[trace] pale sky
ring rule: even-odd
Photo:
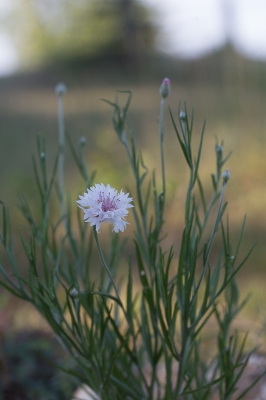
[[[207,53],[223,45],[229,37],[236,50],[249,57],[266,60],[266,0],[141,0],[145,3],[158,10],[158,22],[162,28],[163,35],[160,39],[158,44],[161,49],[184,58],[195,58]]]
[[[12,72],[16,70],[18,62],[16,51],[15,47],[10,38],[6,33],[0,25],[0,75],[4,75]],[[13,0],[0,0],[0,18],[3,19],[7,16],[12,7]]]
[[[161,29],[161,33],[157,44],[158,48],[170,54],[174,54],[184,58],[194,58],[199,57],[224,45],[228,38],[237,50],[246,56],[257,59],[266,60],[266,0],[140,0],[144,3],[153,8],[157,17],[157,23]],[[18,64],[16,49],[11,40],[0,26],[0,73],[1,75],[13,72],[17,68]],[[8,10],[12,9],[12,4],[17,0],[0,0],[0,11],[1,17],[5,16]]]

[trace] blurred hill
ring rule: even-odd
[[[248,59],[238,54],[229,46],[208,54],[203,58],[184,60],[159,53],[154,50],[147,54],[143,53],[137,64],[133,61],[125,64],[118,54],[102,54],[87,58],[75,60],[52,60],[43,66],[29,68],[24,71],[5,77],[0,78],[0,85],[1,89],[9,88],[13,86],[22,87],[42,87],[53,85],[60,80],[69,80],[76,85],[101,86],[108,84],[160,82],[163,76],[170,76],[172,81],[186,85],[203,83],[217,85],[225,88],[231,86],[239,85],[243,87],[251,86],[263,91],[266,84],[266,62]]]

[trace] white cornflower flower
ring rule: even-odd
[[[84,211],[84,219],[86,222],[90,222],[91,226],[95,225],[98,232],[102,222],[107,222],[113,224],[114,230],[117,234],[120,229],[123,233],[127,223],[124,219],[128,213],[128,208],[134,207],[130,203],[133,199],[129,197],[129,193],[125,194],[121,189],[120,193],[109,185],[106,186],[102,184],[96,184],[85,192],[83,196],[79,196],[80,200],[76,202],[80,208]]]

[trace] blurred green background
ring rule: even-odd
[[[247,219],[242,251],[243,257],[254,242],[258,244],[240,274],[240,290],[242,298],[250,292],[252,296],[240,320],[240,329],[249,329],[252,321],[252,339],[254,343],[263,339],[266,316],[264,305],[266,300],[265,286],[266,272],[266,232],[265,209],[266,187],[265,175],[266,167],[265,111],[266,89],[266,63],[258,60],[252,60],[236,52],[230,42],[200,58],[185,60],[158,50],[155,43],[161,31],[155,11],[147,5],[133,0],[58,2],[58,7],[51,6],[52,2],[17,0],[12,12],[0,20],[17,45],[19,61],[19,69],[16,73],[0,78],[0,189],[0,197],[9,207],[15,233],[19,228],[22,222],[17,206],[19,193],[25,194],[33,208],[37,200],[37,193],[33,184],[32,154],[36,154],[36,136],[43,133],[46,137],[48,163],[51,167],[57,151],[57,106],[54,86],[61,81],[67,85],[68,91],[64,98],[64,105],[67,131],[76,143],[80,136],[86,136],[86,156],[90,170],[97,170],[96,182],[108,183],[119,189],[129,185],[132,179],[126,156],[112,128],[110,107],[100,99],[114,101],[118,90],[132,90],[133,96],[129,113],[139,147],[150,170],[158,169],[159,155],[159,129],[158,122],[160,98],[158,91],[162,80],[166,76],[171,79],[172,93],[167,102],[176,118],[179,104],[185,101],[189,110],[194,109],[195,115],[194,135],[197,142],[205,117],[207,121],[201,173],[203,182],[211,189],[210,175],[215,169],[215,139],[224,140],[225,155],[232,150],[233,154],[225,165],[232,172],[226,195],[233,236],[237,237],[245,214]],[[165,136],[167,187],[168,198],[165,229],[170,231],[166,244],[174,242],[177,249],[183,221],[183,211],[188,174],[167,110]],[[15,332],[25,327],[48,329],[33,310],[28,306],[8,297],[3,292],[0,302],[2,315],[1,332],[12,326]],[[66,189],[74,202],[85,189],[67,148]],[[126,98],[121,93],[118,99],[122,105]]]

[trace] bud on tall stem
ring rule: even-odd
[[[59,140],[59,150],[58,171],[59,191],[60,201],[61,213],[65,215],[64,196],[64,153],[65,131],[64,121],[63,102],[63,96],[67,89],[64,83],[58,83],[55,88],[55,91],[57,95],[58,109],[58,118]]]

